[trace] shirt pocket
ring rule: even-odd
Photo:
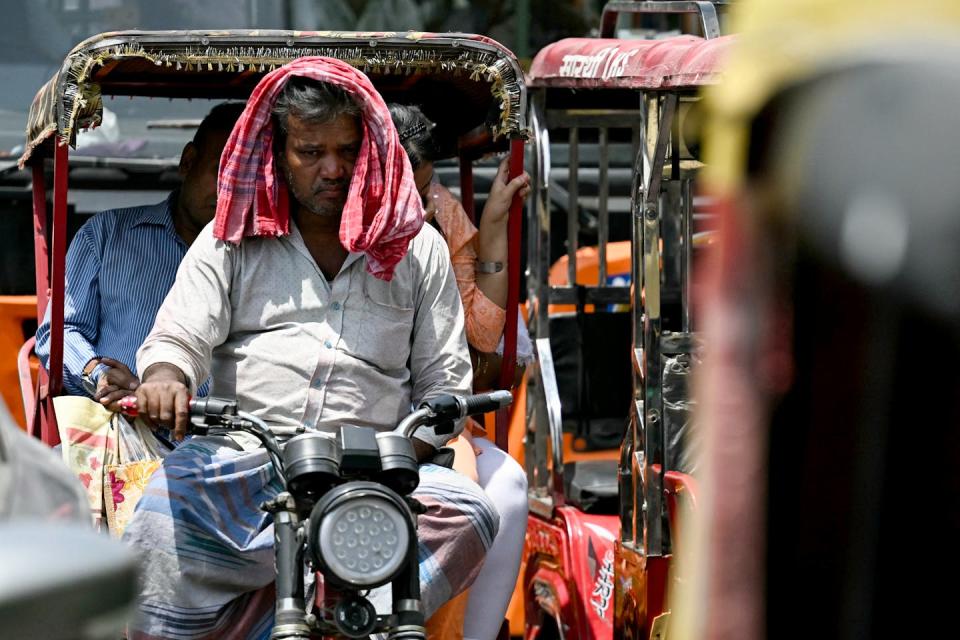
[[[410,354],[410,349],[413,331],[414,309],[384,304],[367,299],[364,306],[365,316],[361,325],[359,352],[364,359],[385,371],[400,369],[406,367]]]
[[[398,286],[399,282],[388,283],[379,281],[365,283],[363,308],[364,312],[361,321],[360,340],[358,346],[359,355],[382,370],[389,371],[405,368],[409,359],[413,332],[415,311],[411,300],[407,299],[409,293]]]

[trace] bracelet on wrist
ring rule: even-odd
[[[503,271],[504,267],[504,262],[498,261],[482,261],[478,259],[475,263],[476,272],[484,274],[494,274]]]

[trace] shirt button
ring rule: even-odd
[[[342,305],[338,302],[333,302],[332,306],[333,310],[338,311],[340,310],[341,306]]]
[[[330,340],[326,340],[324,344],[325,347],[329,349],[331,349],[333,346],[332,342]]]

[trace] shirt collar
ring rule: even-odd
[[[176,231],[173,222],[173,208],[176,196],[178,191],[174,191],[162,202],[141,207],[139,215],[134,218],[131,223],[131,227],[136,227],[142,225],[153,225],[166,227],[170,231],[176,235]]]
[[[290,226],[290,232],[287,237],[296,250],[298,251],[312,263],[319,273],[322,273],[306,246],[298,227],[292,217],[289,222]],[[337,275],[341,273],[345,273],[352,264],[358,260],[364,257],[363,253],[352,252],[348,251],[348,255]]]

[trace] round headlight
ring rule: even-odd
[[[389,582],[405,565],[411,545],[411,514],[404,503],[375,484],[355,482],[342,485],[329,493],[314,509],[311,515],[311,530],[314,535],[311,548],[319,565],[342,582],[355,587],[372,587]]]

